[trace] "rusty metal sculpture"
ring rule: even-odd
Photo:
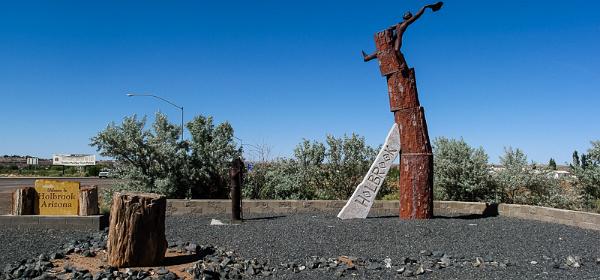
[[[377,50],[374,54],[368,55],[363,51],[364,60],[367,61],[378,58],[381,75],[387,77],[388,91],[391,110],[394,114],[396,124],[400,129],[400,141],[402,148],[400,160],[400,180],[399,184],[400,198],[400,204],[399,215],[401,219],[428,219],[433,217],[433,156],[424,113],[424,109],[420,106],[416,84],[414,68],[409,68],[401,51],[402,37],[408,26],[421,17],[428,7],[433,11],[441,9],[443,2],[424,6],[414,16],[408,11],[403,17],[403,21],[383,31],[376,33],[375,40]]]

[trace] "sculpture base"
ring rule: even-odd
[[[433,157],[432,153],[424,153],[422,154],[402,154],[400,161],[400,181],[399,186],[400,190],[400,208],[399,215],[400,219],[410,220],[415,219],[429,219],[433,218]]]

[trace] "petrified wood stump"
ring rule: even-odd
[[[18,189],[13,192],[12,201],[12,215],[34,215],[34,206],[36,194],[34,187],[23,187]]]
[[[145,193],[117,193],[113,194],[113,203],[111,208],[109,234],[108,239],[108,260],[110,265],[115,267],[150,266],[158,265],[164,258],[167,247],[167,243],[165,235],[166,198],[160,195]]]
[[[82,216],[99,215],[98,196],[98,190],[97,186],[84,186],[80,188],[79,203],[79,215]]]

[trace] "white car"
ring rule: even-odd
[[[100,171],[98,175],[99,178],[108,178],[110,176],[110,172],[108,171]]]

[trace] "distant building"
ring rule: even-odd
[[[576,177],[570,173],[572,172],[567,171],[567,168],[560,168],[557,170],[548,171],[548,169],[543,169],[538,168],[531,170],[534,174],[547,174],[549,178],[560,179],[570,178],[574,178]],[[488,172],[493,175],[495,175],[507,169],[503,166],[501,165],[495,165],[493,164],[488,166]]]
[[[493,164],[488,166],[488,172],[493,175],[496,174],[497,174],[502,171],[506,170],[506,168],[504,166],[500,165],[493,165]]]
[[[551,177],[555,179],[560,179],[570,177],[574,177],[570,172],[563,170],[555,170],[550,173]]]
[[[23,168],[27,166],[28,164],[28,158],[34,158],[30,156],[20,156],[12,155],[14,156],[5,155],[0,157],[0,167],[9,167],[16,166],[19,168]],[[37,165],[42,166],[47,166],[52,165],[52,160],[50,159],[45,159],[39,158],[37,162]]]

